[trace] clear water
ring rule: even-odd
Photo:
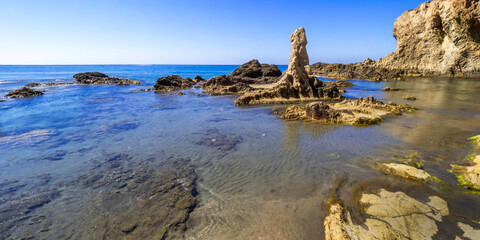
[[[40,186],[33,179],[48,175],[49,181],[42,182],[42,187],[59,188],[60,196],[31,213],[45,215],[49,220],[50,231],[41,233],[39,237],[52,239],[65,237],[82,238],[82,223],[88,222],[79,206],[91,199],[88,189],[83,189],[67,184],[86,172],[92,164],[109,154],[124,153],[140,160],[157,155],[191,159],[199,178],[197,184],[199,204],[190,215],[184,237],[192,239],[323,239],[324,204],[330,197],[330,191],[340,176],[347,178],[350,186],[364,182],[371,182],[380,186],[438,195],[448,201],[452,219],[468,219],[477,221],[480,207],[479,195],[464,194],[452,174],[447,171],[451,164],[459,164],[473,150],[466,138],[480,134],[480,81],[453,79],[420,79],[390,82],[351,81],[357,86],[347,90],[346,96],[352,98],[372,96],[386,102],[409,103],[419,108],[417,113],[388,118],[381,125],[362,127],[323,125],[283,120],[272,114],[272,106],[234,107],[235,96],[197,97],[198,89],[186,90],[183,96],[146,92],[132,93],[131,90],[149,87],[158,77],[173,74],[194,78],[197,74],[207,79],[211,77],[229,73],[238,66],[117,65],[113,66],[0,66],[0,96],[31,82],[71,81],[74,74],[87,71],[99,71],[111,76],[124,77],[142,81],[145,86],[94,86],[70,85],[46,87],[44,96],[27,99],[16,99],[0,102],[0,183],[12,181],[24,182],[31,190]],[[444,187],[410,182],[386,176],[371,167],[376,161],[393,159],[396,155],[407,155],[417,153],[425,162],[425,170],[445,182]],[[196,144],[213,130],[242,140],[229,151]],[[9,231],[10,237],[20,237],[29,227],[23,226]],[[446,228],[439,233],[451,237],[458,230]],[[384,86],[405,89],[398,92],[382,92]],[[419,99],[412,103],[401,98],[405,95],[414,95]]]

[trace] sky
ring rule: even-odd
[[[290,54],[290,36],[296,28],[305,27],[308,41],[307,49],[311,64],[316,62],[345,63],[362,61],[367,58],[377,59],[395,51],[396,42],[392,34],[393,23],[404,11],[416,8],[424,0],[344,0],[340,1],[314,0],[223,0],[67,0],[0,0],[0,65],[17,64],[230,64],[238,65],[253,59],[259,59],[262,63],[287,64]]]

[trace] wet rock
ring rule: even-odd
[[[72,85],[75,83],[69,82],[53,82],[41,83],[33,82],[28,84],[24,86],[29,88],[34,87],[38,87],[51,86],[68,85]]]
[[[258,60],[254,59],[242,65],[233,71],[229,76],[235,82],[241,82],[249,84],[255,83],[256,84],[260,84],[271,83],[275,82],[282,74],[282,73],[276,65],[260,64]]]
[[[452,165],[452,172],[456,174],[457,179],[461,185],[463,185],[471,189],[476,190],[480,190],[480,155],[477,155],[473,160],[471,166],[464,166]]]
[[[330,107],[326,104],[322,102],[314,102],[306,105],[305,109],[306,111],[306,116],[315,120],[321,120],[325,121],[327,122],[332,120],[330,119],[336,119],[339,115],[339,113],[334,110],[330,109]]]
[[[132,80],[114,77],[110,77],[102,73],[96,72],[87,72],[83,73],[79,73],[74,75],[73,77],[75,81],[79,84],[95,84],[93,85],[102,84],[107,84],[123,86],[131,85],[135,85],[142,84],[138,81]]]
[[[433,180],[433,177],[429,174],[423,170],[410,166],[402,164],[392,163],[381,164],[380,169],[386,173],[395,175],[406,179],[417,180],[421,180],[426,181]]]
[[[206,137],[202,138],[198,141],[197,140],[196,144],[209,147],[214,148],[221,151],[228,151],[233,150],[235,149],[237,144],[243,141],[243,138],[240,136],[232,135],[223,133],[216,129],[211,129],[206,132]]]
[[[157,93],[163,93],[175,91],[188,89],[194,86],[195,82],[189,78],[184,79],[178,75],[169,75],[171,76],[162,77],[158,78],[155,84],[154,85],[154,91]]]
[[[366,98],[360,98],[354,101],[348,100],[342,101],[344,102],[328,105],[321,102],[310,103],[304,107],[293,106],[277,113],[284,119],[295,120],[312,120],[324,123],[359,125],[371,125],[381,123],[385,116],[398,115],[409,111],[414,108],[407,105],[399,105],[385,104],[372,97],[368,97]]]
[[[344,80],[341,80],[333,82],[334,83],[336,87],[343,88],[351,87],[356,86],[352,83]]]
[[[9,98],[28,98],[38,96],[40,96],[44,94],[42,91],[36,91],[30,88],[26,87],[22,87],[21,89],[18,89],[10,92],[5,95],[4,97]]]
[[[389,87],[388,86],[382,89],[384,91],[398,91],[401,89]]]
[[[469,225],[464,223],[459,222],[458,224],[459,228],[463,231],[463,237],[469,239],[473,240],[478,239],[480,239],[480,229],[476,229]]]
[[[281,76],[275,85],[275,86],[270,89],[247,93],[240,97],[235,102],[236,105],[244,105],[266,103],[272,103],[282,101],[305,99],[339,99],[343,98],[339,92],[338,88],[332,84],[325,84],[314,76],[310,74],[309,58],[306,49],[307,41],[304,28],[299,28],[290,37],[292,50],[288,68]]]
[[[217,95],[240,94],[254,90],[247,84],[242,82],[238,82],[229,76],[221,75],[222,76],[215,77],[211,79],[207,82],[199,86],[204,89],[203,93],[204,92],[209,94],[213,96]]]
[[[439,231],[436,222],[442,222],[443,217],[449,215],[448,205],[444,200],[436,196],[430,196],[427,202],[422,202],[413,198],[402,192],[390,192],[382,188],[378,193],[374,194],[363,193],[359,201],[359,206],[364,209],[360,210],[364,215],[364,221],[361,225],[353,222],[349,211],[342,207],[341,203],[335,203],[331,205],[328,216],[324,219],[325,235],[325,240],[366,239],[431,239]]]
[[[193,79],[196,83],[200,83],[205,82],[207,81],[199,75],[198,75]]]
[[[130,91],[130,92],[134,93],[139,92],[149,92],[155,90],[152,88],[148,88],[146,89],[138,89]]]
[[[183,92],[177,92],[177,95],[181,95],[179,96],[184,95],[186,94]]]
[[[418,99],[414,96],[403,96],[402,98],[406,100],[414,101]]]

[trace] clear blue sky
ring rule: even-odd
[[[313,0],[294,1],[231,0],[217,1],[209,0],[23,0],[0,0],[0,64],[204,64],[240,64],[254,58],[266,63],[287,64],[290,53],[289,35],[298,27],[305,27],[309,43],[307,47],[311,62],[349,62],[362,61],[366,58],[378,59],[395,50],[395,40],[392,35],[393,21],[405,11],[417,7],[424,0],[365,0],[361,1],[345,0],[341,1]]]

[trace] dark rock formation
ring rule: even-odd
[[[199,75],[197,75],[194,79],[195,82],[198,83],[205,82],[206,80]]]
[[[292,51],[288,68],[282,75],[274,87],[266,91],[261,91],[249,93],[246,94],[237,99],[235,103],[237,105],[243,105],[263,103],[269,103],[278,101],[293,100],[300,100],[326,98],[330,99],[335,98],[339,99],[343,98],[336,87],[332,84],[326,84],[315,77],[309,74],[309,59],[306,49],[307,41],[304,28],[298,28],[290,37]]]
[[[254,83],[258,84],[271,83],[275,82],[283,74],[276,65],[260,64],[258,60],[254,59],[242,65],[233,71],[229,76],[235,82],[242,82],[250,84]]]
[[[340,80],[338,81],[333,82],[333,85],[334,83],[336,87],[343,88],[351,87],[356,86],[352,83],[344,80]]]
[[[110,77],[102,73],[96,72],[87,72],[83,73],[79,73],[73,76],[74,80],[79,84],[107,84],[124,86],[132,84],[135,85],[142,84],[138,81],[132,80],[114,77]]]
[[[338,117],[339,113],[329,107],[326,103],[320,102],[312,102],[314,103],[307,104],[305,108],[307,117],[317,120],[324,120],[329,121],[330,119],[334,119]]]
[[[155,84],[154,85],[154,91],[157,93],[162,93],[180,90],[188,89],[194,86],[196,84],[195,83],[192,79],[188,78],[184,79],[178,75],[169,75],[171,76],[162,77],[158,78]]]
[[[6,94],[5,97],[12,98],[27,98],[31,97],[40,96],[44,94],[42,91],[36,91],[32,89],[27,87],[23,87],[23,88],[12,91]]]

